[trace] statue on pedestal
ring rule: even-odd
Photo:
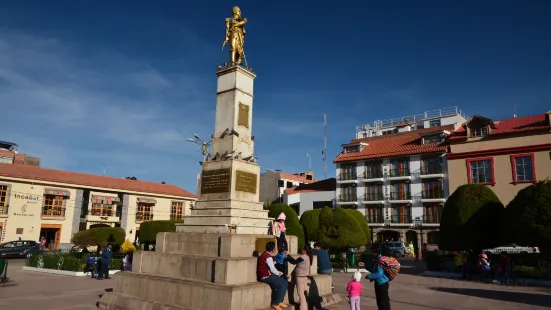
[[[230,65],[236,65],[234,64],[240,65],[243,59],[245,62],[245,66],[247,63],[244,51],[244,38],[246,34],[245,26],[247,22],[247,19],[242,17],[240,8],[237,6],[233,6],[233,13],[231,18],[226,18],[225,25],[226,23],[226,30],[225,39],[223,43],[222,50],[226,44],[229,43],[230,55]]]

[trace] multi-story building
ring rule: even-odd
[[[450,192],[454,190],[461,185],[471,183],[485,184],[491,187],[504,205],[508,204],[516,195],[518,191],[537,181],[551,178],[551,122],[550,118],[551,110],[546,113],[530,116],[498,120],[494,120],[480,116],[474,116],[451,135],[448,140],[450,151],[447,156],[450,179]]]
[[[283,203],[283,195],[286,189],[295,187],[304,184],[308,184],[315,181],[314,174],[312,171],[296,173],[294,174],[286,173],[279,170],[275,170],[267,169],[266,172],[260,175],[260,201],[267,203]]]
[[[360,137],[343,146],[343,151],[334,161],[337,167],[337,204],[342,207],[355,208],[364,213],[371,229],[374,240],[398,239],[417,242],[437,243],[435,233],[438,229],[444,203],[449,195],[448,174],[447,170],[445,137],[467,120],[458,108],[453,109],[443,109],[438,113],[427,112],[418,116],[405,117],[393,120],[373,122],[377,126],[357,126],[357,133]]]
[[[335,204],[335,200],[336,178],[329,178],[331,179],[322,180],[300,185],[295,187],[286,189],[283,196],[283,203],[291,205],[300,217],[305,211],[307,211],[314,209],[320,209],[326,207],[333,207]]]
[[[33,165],[0,163],[0,241],[29,240],[39,241],[44,236],[50,248],[58,249],[62,245],[69,244],[74,233],[92,227],[110,226],[124,228],[128,240],[135,240],[139,233],[140,223],[152,220],[179,219],[190,213],[191,204],[196,200],[196,196],[174,185],[121,178],[117,178],[43,168]],[[10,154],[1,154],[6,157]]]

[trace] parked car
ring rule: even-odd
[[[38,252],[40,248],[40,244],[35,241],[23,240],[13,241],[0,244],[0,257],[7,258],[24,258],[34,254]]]
[[[518,253],[523,254],[536,253],[540,253],[540,251],[538,247],[534,247],[520,246],[513,244],[507,246],[503,246],[491,249],[486,249],[482,252],[489,253],[498,254],[502,252],[506,252],[510,254],[516,254]]]
[[[385,247],[389,249],[394,257],[403,257],[407,255],[408,251],[403,241],[392,241],[390,242],[385,242],[383,243],[383,247]]]

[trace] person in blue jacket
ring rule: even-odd
[[[376,300],[377,306],[379,310],[391,310],[389,295],[389,279],[382,268],[379,264],[379,260],[382,256],[382,252],[376,251],[373,256],[373,263],[372,272],[368,274],[366,278],[372,281],[375,281],[374,287],[375,289]]]

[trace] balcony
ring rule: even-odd
[[[65,213],[66,209],[63,207],[64,208],[59,208],[43,207],[42,209],[41,218],[44,219],[56,219],[61,220],[65,219]]]
[[[420,170],[421,174],[420,176],[422,179],[435,178],[443,178],[444,176],[443,171],[443,167],[440,163],[440,165],[423,165]]]
[[[379,170],[374,170],[376,171],[365,171],[363,175],[362,176],[362,181],[365,182],[383,182],[384,180],[384,176],[383,172]]]
[[[395,169],[393,168],[389,170],[388,176],[388,180],[392,181],[397,180],[411,180],[411,173],[409,169],[410,168],[403,168]]]
[[[384,224],[384,216],[382,215],[368,215],[366,216],[365,216],[368,223],[371,224]]]
[[[383,193],[366,193],[362,198],[362,203],[365,204],[383,204],[385,199]]]
[[[347,184],[358,183],[358,177],[356,173],[340,173],[337,178],[337,182],[341,184]]]
[[[412,216],[408,214],[402,214],[398,215],[392,215],[391,218],[391,224],[409,224],[413,223]]]
[[[344,195],[340,195],[337,199],[338,204],[343,205],[352,205],[357,204],[358,200],[356,194],[342,194]]]
[[[88,222],[113,223],[116,223],[120,221],[120,217],[116,214],[115,210],[105,209],[94,209],[93,207],[93,209],[87,212],[85,218],[87,223]]]
[[[432,216],[428,216],[426,215],[422,217],[423,221],[423,224],[438,224],[440,223],[441,215]]]
[[[441,189],[429,189],[431,190],[426,190],[422,191],[421,197],[421,201],[424,202],[444,202],[446,201],[444,193],[445,192]]]
[[[389,201],[392,203],[411,203],[412,199],[412,196],[410,192],[391,192],[390,195]]]

